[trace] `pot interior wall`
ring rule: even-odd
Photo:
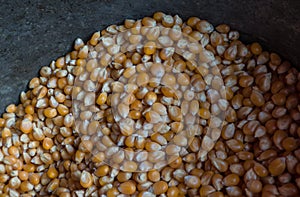
[[[241,33],[241,39],[246,42],[257,40],[261,42],[265,48],[277,52],[290,61],[298,68],[300,61],[300,14],[300,1],[278,1],[268,0],[240,1],[230,0],[226,1],[210,0],[183,0],[179,1],[163,0],[106,0],[102,1],[88,0],[83,2],[78,0],[50,1],[27,1],[17,0],[15,1],[2,1],[0,9],[0,66],[1,70],[0,77],[0,114],[4,111],[6,105],[18,102],[19,93],[25,89],[29,80],[38,74],[39,68],[69,51],[75,38],[80,37],[86,40],[95,31],[102,29],[107,25],[120,23],[127,18],[137,19],[151,14],[156,11],[163,11],[169,14],[178,14],[185,19],[190,16],[197,16],[203,19],[207,19],[215,25],[226,23]]]

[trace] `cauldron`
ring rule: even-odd
[[[80,37],[86,41],[92,33],[109,25],[120,23],[127,18],[136,19],[151,15],[156,11],[162,11],[172,15],[177,14],[185,19],[191,16],[196,16],[202,19],[206,19],[216,25],[223,23],[229,24],[232,29],[238,30],[241,34],[241,40],[247,43],[254,41],[258,41],[267,49],[278,53],[290,61],[296,67],[300,67],[300,1],[259,0],[243,1],[229,0],[225,1],[211,0],[98,0],[64,0],[60,1],[32,0],[14,0],[10,1],[1,1],[0,10],[0,88],[0,112],[2,113],[8,104],[18,102],[20,92],[26,89],[29,80],[38,74],[39,68],[48,64],[53,60],[71,50],[72,44],[76,37]]]

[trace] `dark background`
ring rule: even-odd
[[[258,40],[267,48],[279,53],[299,68],[300,60],[300,0],[261,0],[245,1],[230,0],[226,1],[208,0],[125,0],[106,0],[102,1],[90,0],[85,1],[81,0],[47,1],[24,1],[20,0],[10,1],[0,0],[0,114],[8,104],[18,102],[20,91],[25,90],[30,79],[37,75],[40,67],[48,64],[52,61],[70,51],[75,38],[80,37],[86,41],[92,33],[111,24],[121,23],[126,18],[138,19],[144,16],[149,16],[156,11],[163,11],[170,14],[178,14],[185,19],[189,16],[197,16],[203,19],[207,19],[215,25],[222,23],[228,24],[242,34],[242,40],[246,42]]]

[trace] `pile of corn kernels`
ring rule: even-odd
[[[259,43],[243,44],[239,39],[239,33],[230,29],[228,25],[222,24],[215,27],[207,21],[191,16],[185,23],[178,15],[172,16],[157,11],[152,17],[146,17],[140,20],[125,20],[124,25],[112,25],[101,31],[94,33],[88,43],[76,38],[73,51],[41,68],[39,77],[32,78],[29,84],[29,91],[20,93],[21,104],[10,104],[0,120],[1,137],[0,144],[0,196],[79,196],[142,196],[207,196],[212,197],[239,196],[298,196],[300,188],[300,102],[300,74],[288,61],[282,60],[278,54],[263,50]]]

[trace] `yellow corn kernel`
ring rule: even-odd
[[[80,178],[80,182],[81,186],[85,188],[90,188],[88,187],[92,186],[93,182],[93,180],[92,176],[89,172],[85,171],[83,171]]]
[[[34,174],[30,174],[29,178],[29,182],[34,185],[38,185],[40,182],[40,175],[36,173],[32,173]]]
[[[25,113],[28,114],[33,115],[34,113],[34,107],[31,105],[27,105],[25,108]]]
[[[8,113],[12,113],[16,112],[17,107],[16,106],[15,104],[11,104],[6,107],[6,112]]]
[[[57,68],[62,68],[65,64],[65,58],[64,57],[60,57],[56,60],[55,65]]]
[[[57,112],[62,116],[64,116],[69,113],[69,108],[66,106],[62,104],[59,104],[57,108]]]
[[[97,99],[96,103],[99,105],[101,105],[105,104],[105,103],[107,99],[107,93],[106,92],[102,92],[102,94],[101,92]]]
[[[30,133],[32,131],[33,127],[32,122],[28,119],[23,119],[20,124],[20,130],[24,133]]]
[[[134,181],[128,181],[126,182],[125,182],[119,185],[118,189],[122,194],[131,195],[136,191],[136,186]]]
[[[48,107],[48,108],[45,109],[44,112],[45,117],[50,118],[54,118],[57,114],[57,110],[53,108]]]
[[[57,177],[58,176],[58,172],[55,167],[51,166],[48,170],[47,172],[47,176],[51,179],[53,179]]]
[[[103,166],[98,167],[94,173],[95,175],[99,177],[106,176],[109,172],[110,169],[109,166],[105,165],[101,165]]]
[[[12,134],[10,129],[9,129],[5,127],[5,129],[4,127],[1,134],[3,139],[8,138],[6,137],[11,137]]]
[[[202,108],[198,110],[200,111],[198,113],[201,118],[205,119],[209,119],[210,117],[210,111],[208,109]]]
[[[42,145],[45,150],[48,150],[52,148],[54,143],[53,144],[53,140],[51,138],[47,137],[45,139],[44,137],[43,144]]]
[[[36,168],[37,167],[33,164],[29,163],[30,164],[26,164],[23,166],[23,170],[29,173],[32,172],[34,172]]]
[[[144,46],[144,52],[146,55],[150,55],[154,54],[156,50],[156,46],[155,42],[151,41],[147,42]]]

